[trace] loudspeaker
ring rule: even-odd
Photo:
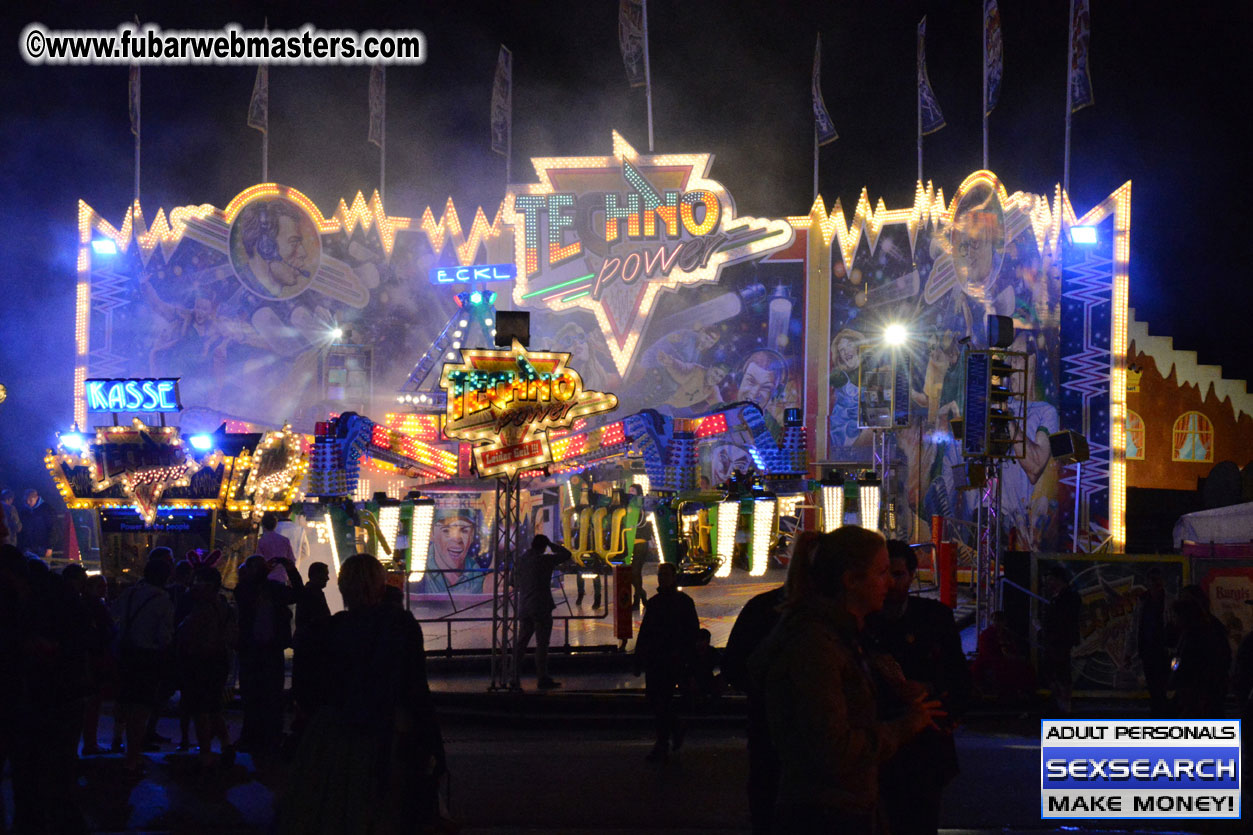
[[[495,324],[496,329],[495,340],[496,347],[510,347],[515,338],[523,347],[530,348],[529,311],[496,311]]]
[[[1064,430],[1050,435],[1049,439],[1051,456],[1060,463],[1079,462],[1087,461],[1090,457],[1089,443],[1085,437],[1071,430]]]
[[[993,315],[987,315],[988,344],[990,348],[1008,348],[1014,343],[1014,330],[1013,319],[1007,316]]]

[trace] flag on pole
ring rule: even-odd
[[[385,69],[382,65],[376,65],[371,68],[368,93],[369,103],[369,117],[368,142],[372,143],[381,148],[385,127],[386,92]]]
[[[825,104],[821,87],[821,42],[819,33],[816,43],[812,79],[812,100],[818,145],[822,146],[838,139],[838,134]]]
[[[491,107],[491,151],[507,156],[509,152],[512,120],[512,56],[511,51],[502,45],[499,52],[493,88]]]
[[[930,84],[926,66],[925,45],[926,19],[924,15],[918,26],[917,47],[917,78],[918,94],[921,112],[921,122],[920,129],[923,136],[931,134],[945,127],[946,123],[933,90]]]
[[[247,125],[264,133],[268,133],[268,66],[259,64],[255,78],[253,91],[248,112]]]
[[[129,72],[129,113],[131,133],[136,137],[140,137],[141,115],[141,87],[140,66],[132,65]]]
[[[1071,112],[1075,112],[1094,103],[1094,98],[1088,65],[1088,51],[1090,36],[1090,20],[1088,0],[1073,0],[1073,15],[1070,28],[1070,72],[1069,76]]]
[[[619,0],[619,43],[629,83],[632,87],[644,86],[646,82],[645,55],[645,22],[642,0]]]
[[[984,104],[985,115],[990,115],[998,101],[1003,69],[1003,46],[1000,17],[996,0],[984,0],[984,15],[983,19],[985,46],[985,80],[986,100]]]

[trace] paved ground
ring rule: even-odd
[[[738,704],[731,700],[709,715],[694,718],[686,747],[663,766],[647,765],[643,759],[651,744],[649,723],[637,691],[566,691],[556,694],[482,694],[474,698],[437,682],[451,775],[451,807],[464,832],[637,833],[659,832],[730,833],[746,832],[745,755]],[[261,833],[272,827],[274,795],[284,783],[282,764],[260,767],[244,754],[232,768],[200,773],[189,757],[167,750],[151,757],[151,768],[143,778],[124,778],[117,755],[84,758],[76,797],[96,832]],[[943,822],[946,831],[992,833],[1128,832],[1135,826],[1070,820],[1067,826],[1044,825],[1039,816],[1038,773],[1038,715],[1003,713],[976,714],[957,734],[963,772],[946,792]],[[1233,833],[1250,831],[1236,826],[1191,827],[1168,821],[1147,824],[1157,831]],[[168,738],[177,736],[177,721],[166,717],[159,728]],[[1114,705],[1087,706],[1106,715]],[[601,683],[591,674],[583,674],[589,684]],[[110,731],[106,723],[100,737],[107,739]]]

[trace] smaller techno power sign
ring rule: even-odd
[[[510,350],[461,349],[462,362],[445,364],[440,381],[448,396],[443,430],[447,437],[476,444],[474,451],[477,470],[481,477],[501,475],[511,477],[520,470],[539,467],[553,460],[547,430],[570,426],[576,419],[616,409],[618,399],[612,394],[585,390],[578,371],[567,367],[569,353],[529,352],[516,341]]]
[[[182,409],[178,389],[178,378],[121,378],[105,379],[87,379],[84,384],[88,412],[124,413],[177,412]]]
[[[1218,720],[1174,721],[1047,721],[1042,722],[1041,749],[1041,818],[1087,818],[1240,819],[1241,754],[1239,722]]]

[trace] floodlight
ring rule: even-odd
[[[93,253],[99,256],[112,256],[117,254],[118,250],[115,242],[110,239],[94,239],[91,243]]]
[[[197,434],[190,437],[189,441],[192,448],[198,451],[204,452],[212,449],[213,442],[212,436],[207,434]]]
[[[329,332],[333,339],[338,340],[343,338],[344,334],[343,329],[339,327],[335,327]]]
[[[77,432],[70,432],[59,435],[59,445],[68,450],[82,451],[85,447],[86,443],[83,435]]]
[[[903,345],[908,339],[908,330],[903,324],[897,323],[892,323],[885,328],[884,335],[884,340],[886,344],[894,346]]]
[[[1072,243],[1079,245],[1093,245],[1098,243],[1097,229],[1093,226],[1075,226],[1070,229]]]

